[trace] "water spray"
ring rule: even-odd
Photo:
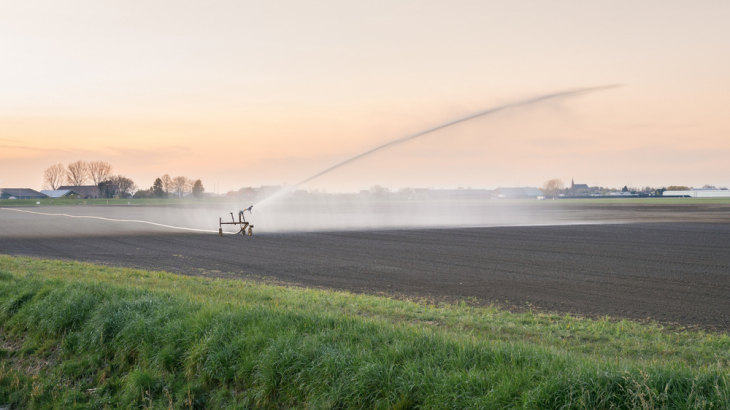
[[[444,123],[413,134],[402,137],[368,150],[330,167],[311,176],[293,185],[287,187],[275,193],[253,205],[249,209],[269,201],[306,183],[346,165],[382,150],[417,138],[454,125],[509,109],[527,106],[539,103],[562,98],[577,96],[589,93],[601,91],[622,86],[618,84],[594,87],[581,88],[558,92],[502,105],[473,113],[461,118]]]
[[[382,150],[417,138],[454,125],[509,109],[527,106],[543,102],[601,91],[617,87],[621,85],[608,85],[597,87],[582,88],[553,93],[529,99],[502,105],[473,113],[464,117],[441,124],[416,133],[399,138],[368,150],[323,170],[295,184],[281,190],[239,212],[237,222],[232,212],[231,214],[232,222],[223,222],[220,217],[218,231],[175,226],[140,220],[115,219],[92,216],[87,216],[38,212],[7,208],[0,208],[0,210],[4,210],[49,216],[92,219],[114,222],[133,223],[143,224],[172,229],[194,232],[217,233],[221,236],[223,235],[222,224],[237,225],[240,229],[235,234],[252,235],[252,225],[244,219],[244,211],[252,212],[252,208],[269,201],[306,183],[346,165]]]

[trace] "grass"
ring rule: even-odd
[[[528,312],[513,313],[495,308],[396,300],[383,297],[270,285],[255,282],[181,277],[169,273],[106,267],[90,264],[0,256],[0,324],[2,328],[0,358],[0,402],[23,408],[362,408],[400,409],[473,408],[649,409],[730,408],[730,339],[727,335],[609,319],[591,319]]]

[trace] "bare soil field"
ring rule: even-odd
[[[623,215],[616,224],[576,223],[574,215],[587,210],[578,203],[562,211],[571,224],[539,226],[510,226],[277,233],[262,233],[250,237],[195,233],[170,233],[158,227],[142,233],[116,228],[113,222],[37,216],[0,210],[0,253],[93,262],[121,266],[171,271],[187,275],[265,279],[296,285],[452,301],[465,299],[480,303],[492,303],[523,310],[527,308],[592,316],[611,316],[720,329],[730,329],[730,226],[726,206],[684,208],[671,206],[621,208],[608,205],[602,216],[592,211],[592,217],[605,221],[611,213]],[[32,208],[39,212],[59,212],[48,208]],[[42,236],[41,231],[54,233]]]

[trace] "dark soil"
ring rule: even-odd
[[[720,329],[730,329],[730,223],[632,223],[631,224],[469,228],[278,234],[262,234],[251,237],[198,234],[160,234],[56,238],[0,236],[0,253],[75,260],[138,268],[164,270],[189,275],[264,279],[307,286],[442,300],[470,299],[482,303],[497,303],[519,309],[529,308],[591,316],[609,316]]]

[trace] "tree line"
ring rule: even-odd
[[[64,183],[71,186],[83,186],[90,182],[99,188],[99,197],[112,197],[117,196],[122,197],[131,195],[138,189],[133,180],[122,175],[114,175],[112,165],[104,161],[88,161],[79,160],[69,164],[65,167],[61,164],[52,165],[43,172],[44,188],[52,190],[56,190],[61,187]]]
[[[167,174],[155,179],[151,188],[144,190],[139,190],[133,180],[122,175],[114,175],[112,164],[104,161],[88,161],[79,160],[64,166],[60,164],[53,165],[44,170],[44,189],[56,190],[65,184],[72,186],[83,186],[91,183],[99,189],[99,197],[108,198],[117,196],[122,197],[147,198],[158,198],[181,197],[189,193],[198,198],[202,197],[204,193],[204,188],[200,179],[194,180],[184,176],[172,177]]]
[[[657,188],[648,186],[642,187],[631,187],[625,186],[622,188],[611,188],[594,186],[588,188],[588,193],[606,195],[615,192],[619,192],[635,194],[653,194],[657,196],[662,196],[665,191],[679,191],[693,189],[686,186],[677,186],[673,185],[667,187]],[[542,187],[543,194],[550,196],[556,196],[560,194],[567,195],[573,195],[577,192],[572,192],[571,187],[565,185],[561,179],[552,179],[545,182]],[[716,186],[707,184],[702,188],[718,189]],[[725,187],[720,187],[719,189],[728,189]]]
[[[146,190],[140,190],[135,193],[135,198],[158,198],[181,197],[190,192],[195,198],[201,198],[205,191],[202,183],[200,179],[194,180],[183,176],[171,177],[167,173],[161,177],[155,179],[152,186]]]

